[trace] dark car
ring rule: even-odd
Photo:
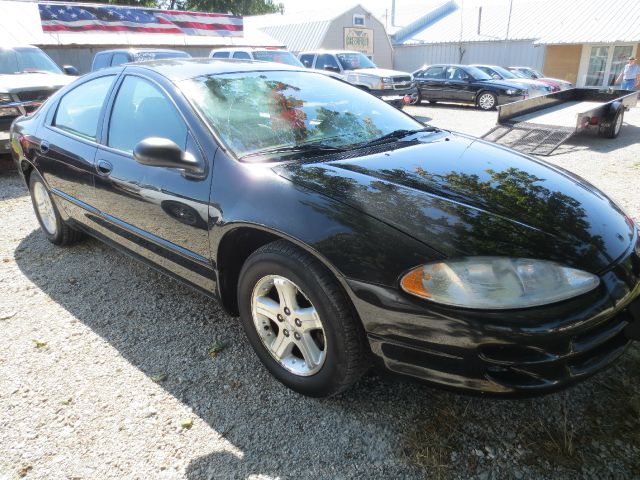
[[[427,66],[413,73],[414,78],[419,91],[419,101],[426,100],[432,103],[441,101],[473,104],[484,110],[490,110],[500,105],[527,98],[528,94],[527,87],[517,83],[513,83],[506,80],[495,80],[489,75],[477,68],[465,65],[441,65]]]
[[[127,49],[119,49],[107,50],[96,53],[92,62],[91,71],[94,71],[111,66],[117,66],[127,63],[154,60],[168,59],[173,58],[192,58],[187,52],[177,50],[149,48],[129,48]]]
[[[632,339],[640,337],[640,245],[636,225],[603,193],[572,174],[516,152],[471,137],[429,127],[356,87],[316,72],[265,62],[193,59],[131,64],[88,74],[54,95],[35,115],[18,119],[11,130],[14,159],[31,193],[35,211],[45,236],[57,246],[74,242],[86,232],[221,301],[229,313],[238,315],[257,356],[274,376],[293,390],[312,396],[332,395],[352,385],[374,361],[390,370],[445,386],[476,392],[529,395],[557,390],[599,371],[623,353]]]

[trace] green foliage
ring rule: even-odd
[[[258,15],[285,11],[282,3],[275,4],[272,0],[92,0],[92,3],[102,3],[106,4],[167,9],[223,13],[231,13],[235,15]],[[82,3],[87,3],[82,0],[70,0]]]

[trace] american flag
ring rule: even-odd
[[[242,17],[224,14],[146,9],[132,7],[54,3],[38,3],[43,32],[82,32],[91,31],[157,33],[185,34],[190,35],[236,36],[243,36],[243,24]]]

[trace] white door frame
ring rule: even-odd
[[[576,87],[582,87],[585,85],[591,50],[592,47],[609,47],[609,51],[606,66],[604,78],[608,80],[611,69],[614,49],[619,46],[632,46],[632,55],[636,56],[637,52],[636,52],[638,43],[627,42],[622,43],[608,44],[597,43],[599,44],[583,44],[582,49],[577,82]]]

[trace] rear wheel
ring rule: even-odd
[[[248,258],[241,271],[238,289],[239,308],[242,324],[255,352],[271,374],[288,387],[302,394],[317,397],[334,395],[346,389],[366,371],[368,357],[365,337],[361,326],[353,314],[348,300],[335,279],[316,259],[287,242],[281,240],[261,247]]]
[[[49,241],[54,244],[61,246],[73,243],[83,238],[83,234],[67,225],[62,219],[57,208],[52,199],[51,195],[42,178],[38,172],[34,170],[30,175],[29,186],[33,207],[43,232]]]
[[[495,108],[497,104],[497,97],[493,93],[489,92],[482,92],[478,97],[477,104],[479,108],[486,111],[491,110]]]
[[[621,130],[623,124],[624,112],[624,108],[619,108],[613,120],[607,127],[601,128],[600,135],[606,138],[616,138],[619,134]]]

